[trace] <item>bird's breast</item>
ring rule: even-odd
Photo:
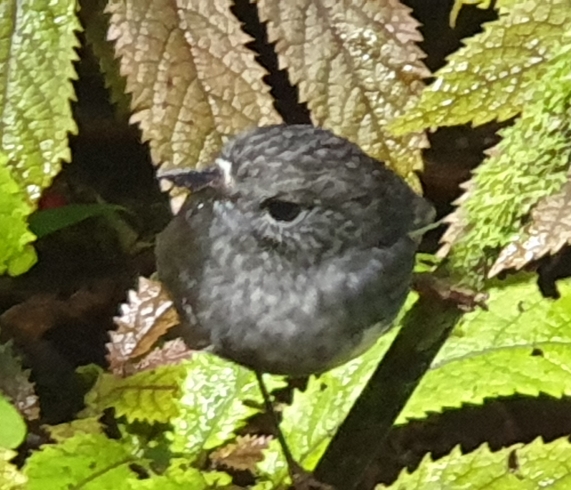
[[[208,261],[205,266],[196,310],[199,322],[212,332],[211,343],[215,352],[240,363],[262,371],[295,375],[302,375],[323,371],[347,361],[370,346],[388,326],[402,305],[408,286],[409,275],[395,282],[391,275],[395,260],[385,249],[356,250],[309,267],[301,268],[268,252],[235,256],[220,254],[217,259]]]

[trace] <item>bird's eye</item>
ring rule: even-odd
[[[279,221],[290,222],[296,219],[302,211],[302,207],[296,203],[275,199],[268,199],[262,203],[262,209],[265,209],[274,220]]]

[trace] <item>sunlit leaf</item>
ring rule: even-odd
[[[267,21],[269,38],[275,42],[281,66],[287,68],[291,81],[299,87],[300,99],[308,103],[314,123],[326,127],[356,143],[375,158],[385,161],[402,175],[414,180],[412,173],[422,167],[420,149],[428,145],[421,132],[396,138],[387,132],[385,125],[395,117],[403,113],[405,108],[416,100],[423,87],[421,79],[429,74],[422,62],[424,55],[416,44],[423,39],[417,29],[418,22],[409,15],[409,9],[396,0],[380,2],[376,0],[327,0],[323,1],[303,0],[288,1],[272,0],[257,0],[261,19]]]
[[[214,451],[210,455],[210,460],[218,467],[224,467],[240,471],[249,471],[253,473],[256,471],[256,464],[264,459],[263,450],[267,448],[271,438],[264,436],[247,435],[237,437],[235,442],[226,445]]]
[[[520,119],[512,126],[502,131],[503,139],[491,153],[489,158],[475,170],[474,176],[466,186],[467,192],[458,203],[460,207],[446,219],[452,225],[443,238],[445,245],[441,253],[447,253],[452,246],[451,261],[467,280],[471,278],[482,278],[488,275],[502,248],[517,239],[527,215],[540,200],[559,192],[562,186],[566,182],[571,154],[571,144],[567,134],[571,126],[571,113],[568,108],[571,98],[571,80],[568,74],[568,66],[571,60],[570,48],[564,48],[549,66],[545,79],[532,91],[533,97],[526,106]]]
[[[5,154],[0,151],[0,274],[7,273],[11,275],[17,275],[26,272],[36,261],[36,255],[31,243],[37,237],[27,229],[27,219],[32,210],[25,193],[13,177]]]
[[[27,460],[23,470],[24,475],[29,478],[27,490],[67,490],[73,488],[89,490],[112,489],[122,490],[130,488],[127,483],[127,479],[131,477],[136,478],[136,474],[132,470],[130,466],[135,463],[140,463],[140,459],[132,455],[133,448],[119,441],[110,439],[100,434],[77,435],[58,444],[46,444],[39,451],[35,451]]]
[[[465,315],[450,338],[446,342],[396,422],[402,424],[408,420],[421,418],[432,412],[439,412],[448,408],[457,408],[467,403],[480,404],[489,398],[510,396],[516,393],[531,396],[537,396],[542,393],[557,397],[571,394],[571,375],[568,366],[571,361],[571,330],[567,327],[571,322],[571,281],[567,280],[558,284],[561,298],[555,301],[543,298],[537,286],[535,277],[523,274],[508,281],[499,282],[489,290],[488,311],[478,309]]]
[[[178,323],[178,317],[170,299],[163,289],[161,283],[140,277],[137,291],[129,291],[129,302],[121,305],[121,316],[114,318],[119,329],[110,332],[111,342],[107,344],[109,362],[112,370],[117,374],[125,373],[126,363],[137,359],[149,352],[155,342],[169,329]]]
[[[391,127],[399,134],[426,128],[463,124],[468,122],[477,125],[496,119],[503,121],[519,113],[534,96],[538,81],[544,77],[550,61],[559,51],[564,42],[566,30],[571,20],[571,9],[567,0],[533,0],[515,3],[498,20],[485,25],[484,32],[465,41],[466,46],[458,50],[448,57],[446,65],[436,73],[436,81],[424,90],[417,106],[398,119]]]
[[[204,451],[217,447],[235,435],[236,430],[243,427],[247,418],[260,411],[250,404],[245,405],[245,399],[262,407],[261,393],[254,373],[248,369],[220,358],[214,355],[202,352],[195,354],[189,362],[184,364],[188,367],[186,379],[183,385],[184,394],[180,403],[180,415],[173,421],[172,450],[176,452],[182,452],[196,458]],[[279,377],[265,376],[266,384],[269,390],[284,384]]]
[[[17,448],[23,441],[26,435],[27,430],[26,425],[22,417],[14,406],[0,393],[0,420],[3,422],[0,425],[0,448],[9,449]]]
[[[380,484],[377,489],[388,488],[395,490],[461,490],[475,488],[490,490],[533,490],[541,488],[548,488],[554,490],[565,490],[571,486],[571,471],[568,464],[571,453],[571,445],[566,437],[546,444],[539,438],[529,444],[518,444],[499,450],[492,451],[486,444],[465,455],[458,446],[449,455],[433,461],[430,456],[426,456],[418,468],[411,474],[403,472],[395,483],[389,487]]]
[[[27,489],[26,485],[27,479],[10,460],[16,456],[16,452],[0,448],[0,488],[3,490],[25,490]]]
[[[72,63],[78,58],[75,49],[78,45],[75,33],[80,27],[76,15],[76,0],[2,0],[0,4],[0,83],[0,149],[8,156],[9,164],[14,179],[32,202],[39,198],[41,190],[49,185],[53,177],[59,172],[62,161],[69,161],[68,134],[77,131],[71,112],[70,100],[75,97],[71,82],[76,76]]]
[[[94,386],[86,396],[85,400],[87,407],[85,416],[94,416],[109,408],[114,408],[117,416],[125,416],[128,421],[168,422],[179,415],[179,400],[182,395],[182,385],[187,368],[183,365],[165,366],[149,371],[144,371],[125,378],[105,373],[100,374]]]
[[[567,244],[571,243],[571,182],[567,182],[561,191],[540,201],[532,211],[530,221],[512,243],[508,244],[500,253],[498,258],[488,275],[493,276],[505,269],[511,268],[520,269],[531,261],[535,261],[547,254],[554,254]]]
[[[210,162],[211,158],[220,148],[225,137],[251,126],[281,122],[274,109],[268,87],[261,81],[266,72],[254,61],[254,54],[244,46],[251,39],[241,31],[240,24],[230,11],[231,0],[201,0],[192,2],[187,0],[110,0],[106,11],[111,14],[109,38],[115,41],[116,52],[121,58],[121,73],[127,78],[127,91],[131,94],[133,115],[130,121],[139,123],[145,140],[149,140],[154,164],[167,168],[175,166],[192,167]]]

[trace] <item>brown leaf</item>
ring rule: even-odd
[[[121,306],[122,315],[115,318],[115,323],[119,326],[116,332],[110,332],[111,342],[106,345],[109,352],[108,357],[112,371],[117,374],[123,373],[126,363],[141,357],[148,352],[156,341],[169,329],[178,323],[178,317],[170,299],[162,287],[161,283],[141,277],[139,281],[138,291],[129,291],[129,303]]]
[[[571,182],[567,182],[559,193],[541,200],[532,211],[530,223],[524,229],[520,236],[502,250],[498,258],[489,272],[489,277],[493,277],[503,270],[511,268],[520,269],[530,262],[537,260],[547,254],[553,254],[557,252],[564,246],[571,243]]]
[[[0,316],[4,336],[14,339],[20,348],[26,349],[27,344],[40,340],[44,334],[62,324],[84,326],[92,322],[93,318],[107,317],[109,312],[115,309],[119,294],[123,295],[124,290],[122,284],[112,279],[103,278],[90,284],[88,288],[79,289],[67,298],[61,298],[55,293],[38,293],[29,297],[24,301],[11,307]]]
[[[473,180],[469,180],[459,185],[464,191],[462,195],[452,203],[456,208],[453,212],[446,216],[442,221],[448,224],[448,227],[440,239],[441,247],[436,253],[437,257],[442,258],[446,257],[454,244],[459,238],[465,234],[468,225],[465,211],[463,204],[470,199],[474,184]]]
[[[115,41],[115,51],[121,58],[121,73],[127,78],[127,91],[132,94],[132,108],[134,112],[131,121],[140,123],[144,139],[150,141],[153,162],[166,170],[177,166],[192,167],[208,163],[221,146],[224,138],[251,126],[280,122],[267,86],[261,81],[266,72],[255,62],[253,53],[244,46],[251,39],[241,31],[239,22],[230,11],[232,0],[115,0],[108,3],[107,11],[111,16],[108,38]]]
[[[0,344],[0,392],[7,396],[14,405],[26,419],[31,420],[39,419],[40,410],[39,405],[39,401],[34,389],[34,384],[29,381],[29,370],[23,370],[20,359],[15,356],[11,343]]]
[[[45,293],[33,295],[21,303],[14,305],[3,313],[0,317],[5,335],[9,338],[13,339],[20,345],[39,340],[44,334],[58,324],[63,315],[67,315],[69,308],[66,302],[58,298],[55,294]]]
[[[268,447],[271,437],[263,436],[246,435],[237,437],[235,443],[231,443],[224,446],[211,453],[210,458],[213,463],[217,468],[221,466],[240,471],[248,471],[255,472],[257,463],[263,460],[264,457],[262,451]]]
[[[176,364],[185,360],[191,356],[192,352],[181,338],[178,339],[167,341],[162,347],[153,349],[151,352],[140,361],[133,366],[132,373],[154,369],[160,366]]]
[[[407,105],[414,103],[424,86],[420,79],[430,74],[421,61],[424,55],[415,43],[423,39],[417,29],[418,23],[409,14],[409,9],[396,0],[257,0],[262,20],[267,21],[269,40],[275,42],[281,67],[287,67],[292,83],[299,85],[300,99],[309,103],[314,123],[328,128],[360,145],[366,152],[388,164],[402,175],[414,179],[413,172],[422,168],[421,149],[428,145],[424,133],[414,133],[399,137],[391,136],[385,128],[390,121],[404,112]]]

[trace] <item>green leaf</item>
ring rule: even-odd
[[[51,439],[57,442],[63,442],[63,441],[79,434],[102,434],[104,431],[103,427],[98,417],[88,417],[86,418],[81,418],[53,426],[45,425],[43,427],[49,435]]]
[[[388,488],[393,490],[457,490],[474,489],[499,490],[534,490],[540,488],[548,488],[552,490],[565,490],[571,487],[571,471],[568,463],[571,456],[571,445],[566,437],[547,444],[539,438],[527,445],[519,444],[493,452],[486,444],[468,454],[463,454],[458,446],[448,455],[433,462],[428,455],[412,474],[403,472],[395,483]],[[387,488],[381,485],[376,489]]]
[[[550,61],[565,42],[565,37],[571,18],[571,9],[567,0],[532,0],[515,4],[496,21],[486,24],[484,32],[465,41],[466,46],[448,57],[448,63],[436,73],[436,81],[424,90],[418,104],[390,126],[397,135],[426,128],[463,124],[471,121],[475,126],[496,119],[502,121],[514,116],[524,108],[543,79]]]
[[[411,419],[423,418],[429,413],[451,408],[457,408],[466,403],[481,404],[485,399],[512,395],[516,393],[533,396],[543,393],[556,397],[571,395],[571,373],[568,368],[571,361],[571,331],[568,327],[571,322],[571,279],[558,283],[561,298],[557,300],[544,299],[537,288],[534,276],[522,274],[496,286],[489,289],[488,312],[480,309],[465,315],[455,331],[445,344],[396,422],[402,424]]]
[[[398,329],[396,326],[392,331],[381,337],[375,346],[361,356],[316,378],[311,378],[305,391],[295,393],[293,403],[283,409],[283,420],[280,426],[295,459],[308,471],[312,471],[323,454],[329,442],[346,416],[395,337]],[[288,480],[287,466],[278,442],[274,439],[264,453],[265,459],[258,464],[264,478],[274,485],[282,484]],[[401,318],[416,300],[416,295],[411,293],[401,313]],[[259,488],[274,488],[265,486],[266,482],[261,482]]]
[[[187,365],[187,374],[183,389],[184,393],[180,402],[180,416],[173,422],[172,450],[196,457],[205,451],[218,446],[234,436],[235,431],[244,425],[246,419],[260,410],[244,404],[244,400],[251,400],[261,407],[262,399],[255,375],[251,370],[222,359],[215,355],[198,351]],[[266,375],[264,379],[269,391],[284,384],[280,377]]]
[[[27,432],[27,427],[22,417],[13,405],[0,393],[0,419],[2,422],[0,425],[0,448],[11,449],[18,447],[23,441]]]
[[[33,453],[27,460],[23,470],[24,475],[29,479],[27,490],[68,490],[72,488],[87,490],[95,490],[110,489],[119,490],[132,488],[128,483],[129,478],[138,477],[129,467],[136,463],[140,465],[145,463],[132,455],[134,449],[119,441],[109,439],[105,436],[100,434],[87,434],[72,437],[59,444],[45,445],[40,450]]]
[[[14,179],[8,165],[8,157],[0,151],[0,274],[18,275],[27,271],[36,261],[36,254],[30,243],[35,240],[35,236],[27,228],[26,221],[33,208],[28,204],[26,195]]]
[[[447,219],[452,223],[443,240],[452,242],[452,262],[454,267],[462,271],[464,276],[487,276],[501,248],[516,239],[519,234],[525,218],[532,208],[540,199],[558,192],[567,179],[567,173],[571,156],[571,143],[567,135],[571,128],[571,80],[568,75],[571,58],[571,46],[563,49],[550,65],[542,84],[534,92],[520,119],[512,126],[502,131],[503,139],[491,156],[476,170],[458,210]]]
[[[190,467],[187,460],[183,459],[174,459],[163,475],[156,475],[151,478],[144,480],[129,480],[130,486],[133,490],[206,490],[212,488],[221,488],[231,485],[232,479],[228,474],[220,472],[211,472],[203,471]]]
[[[182,385],[187,369],[186,364],[182,363],[178,365],[163,366],[154,370],[144,371],[125,378],[106,373],[101,374],[93,387],[86,396],[85,401],[87,407],[84,416],[94,416],[109,408],[114,408],[117,416],[125,416],[129,422],[137,420],[151,422],[169,422],[179,414],[179,400],[182,395]]]
[[[121,211],[126,211],[122,206],[105,203],[95,203],[93,204],[72,204],[56,208],[41,210],[31,215],[29,220],[30,230],[39,238],[40,238],[83,221],[89,218],[100,216],[109,216]]]
[[[5,490],[26,490],[27,488],[25,485],[28,479],[19,471],[17,467],[10,462],[17,454],[16,452],[0,448],[0,489]]]
[[[61,161],[69,161],[68,133],[77,131],[71,112],[70,101],[74,96],[71,80],[77,77],[72,64],[77,58],[75,48],[79,45],[74,32],[81,28],[75,14],[77,6],[75,0],[2,0],[0,4],[0,64],[3,68],[0,72],[0,149],[7,154],[10,168],[19,187],[27,193],[30,203],[38,199],[42,189],[49,185],[54,175],[59,172]]]

